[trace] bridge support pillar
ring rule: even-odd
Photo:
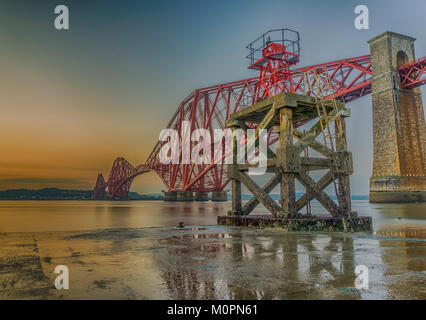
[[[194,200],[197,201],[209,201],[208,192],[194,192]]]
[[[227,192],[225,191],[212,191],[212,201],[217,202],[221,202],[226,201],[228,200],[227,196]]]
[[[92,196],[93,200],[105,200],[105,190],[107,185],[101,173],[99,173],[97,179],[96,184],[93,191],[93,195]]]
[[[401,89],[400,78],[397,68],[406,63],[415,60],[414,43],[415,39],[410,37],[390,32],[385,32],[369,41],[371,51],[372,71],[373,137],[373,171],[370,180],[370,202],[403,202],[426,201],[426,145],[425,121],[424,117],[421,92],[419,88],[413,89]]]
[[[177,201],[193,201],[193,192],[191,191],[177,191]]]
[[[175,191],[165,191],[164,194],[164,201],[168,202],[177,201],[177,192]]]

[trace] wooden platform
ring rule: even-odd
[[[297,218],[289,218],[275,217],[272,215],[232,215],[230,216],[218,216],[217,221],[219,225],[237,226],[244,227],[267,228],[288,231],[311,231],[334,232],[363,232],[372,233],[372,217],[353,217],[349,218],[325,216],[313,216]]]
[[[314,119],[318,117],[315,100],[313,97],[291,93],[283,93],[276,96],[264,99],[249,107],[245,108],[230,115],[227,121],[228,128],[234,124],[245,126],[244,123],[259,124],[267,119],[271,118],[272,122],[271,125],[280,126],[280,118],[274,116],[272,120],[272,115],[281,109],[286,107],[292,109],[292,123],[298,123]],[[350,117],[350,109],[346,108],[344,103],[336,101],[337,108],[341,114],[346,117]],[[333,105],[331,101],[327,101],[325,106],[328,112],[332,112],[333,108]],[[271,115],[268,117],[268,112]]]

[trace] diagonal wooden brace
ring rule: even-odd
[[[297,130],[298,129],[293,129],[293,135],[300,139],[295,145],[297,147],[301,149],[302,152],[309,144],[315,140],[322,131],[321,130],[321,126],[319,121],[318,121],[305,133],[304,134]]]
[[[296,201],[296,210],[297,212],[301,210],[304,206],[308,204],[308,202],[315,198],[314,194],[310,192],[306,192],[305,194]],[[318,187],[322,189],[324,189],[330,184],[333,182],[333,174],[332,170],[329,170],[317,183]]]
[[[247,188],[253,195],[255,197],[265,206],[265,208],[269,210],[275,217],[285,215],[281,207],[260,187],[249,177],[243,172],[239,172],[239,176],[240,180]]]
[[[306,188],[312,193],[313,193],[315,198],[324,206],[331,215],[335,217],[339,215],[339,207],[313,179],[302,170],[295,176],[301,183]]]
[[[281,181],[281,174],[276,174],[264,185],[263,190],[266,194],[269,194]],[[243,207],[242,210],[242,215],[247,215],[251,213],[257,206],[260,202],[254,195]]]
[[[246,146],[246,150],[250,150],[250,148],[254,145],[255,145],[259,138],[261,128],[262,129],[268,130],[272,125],[274,121],[276,114],[276,110],[273,105],[258,126],[255,131],[254,138],[247,141]],[[240,163],[242,159],[239,159],[239,163]]]
[[[296,129],[293,129],[293,134],[296,138],[300,139],[294,146],[299,148],[301,152],[308,146],[310,147],[321,154],[326,157],[330,157],[333,153],[332,150],[327,147],[323,144],[316,141],[315,142],[315,138],[319,135],[315,135],[313,134],[308,136],[306,133],[305,136],[302,132]]]

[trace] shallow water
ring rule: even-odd
[[[291,233],[220,226],[216,226],[216,216],[226,213],[231,203],[173,203],[151,202],[39,201],[2,201],[0,205],[0,299],[24,298],[71,299],[426,299],[426,275],[425,204],[377,205],[362,201],[353,201],[353,208],[361,215],[372,215],[375,234],[315,233]],[[56,265],[67,265],[70,273],[70,290],[56,290],[53,285],[56,275],[54,271]],[[369,274],[369,289],[355,289],[355,267],[365,264]],[[182,220],[187,226],[183,229],[174,227]],[[318,205],[314,203],[312,212],[321,213]],[[256,213],[264,212],[261,207]]]
[[[0,201],[0,232],[29,232],[52,231],[72,231],[117,228],[134,228],[168,226],[176,226],[181,220],[187,225],[215,225],[217,215],[225,215],[231,207],[231,202],[175,202],[149,201],[127,201],[123,202],[101,201]],[[374,231],[379,232],[394,232],[399,236],[404,236],[403,233],[414,229],[419,230],[426,228],[426,203],[396,204],[371,204],[365,200],[354,200],[352,204],[353,210],[362,216],[372,216]],[[326,214],[323,208],[314,200],[311,208],[314,214]],[[267,211],[260,205],[252,214],[261,214]],[[421,233],[415,237],[422,237]]]

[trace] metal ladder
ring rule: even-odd
[[[344,134],[344,124],[337,107],[337,102],[334,95],[334,91],[327,71],[323,71],[314,69],[304,73],[305,89],[305,93],[315,98],[317,112],[320,125],[325,146],[330,149],[334,153],[339,145],[343,146],[347,143]],[[338,199],[344,196],[344,191],[336,174],[338,166],[335,160],[333,162],[335,168],[333,181],[335,193]],[[327,109],[327,105],[330,105],[330,101],[334,115],[334,121],[335,127],[333,132],[330,127],[329,113]]]

